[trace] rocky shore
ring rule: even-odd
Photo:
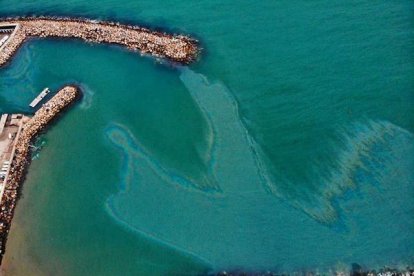
[[[0,19],[0,24],[18,25],[16,30],[0,53],[0,67],[10,60],[20,46],[28,39],[33,37],[48,38],[70,38],[81,39],[88,42],[116,44],[134,51],[138,51],[144,54],[149,54],[156,57],[165,58],[175,62],[187,64],[195,60],[199,51],[197,41],[187,36],[179,35],[172,35],[160,32],[152,31],[148,29],[136,26],[128,25],[112,22],[102,22],[84,19],[77,19],[58,17],[24,17],[20,18],[10,18]]]
[[[32,118],[29,119],[24,123],[16,137],[17,141],[13,149],[14,153],[8,175],[4,181],[5,189],[3,196],[0,203],[0,263],[5,251],[5,246],[13,215],[20,191],[20,187],[24,179],[26,170],[30,162],[30,144],[42,130],[44,130],[51,121],[68,106],[76,100],[80,94],[79,89],[74,86],[67,86],[62,89],[50,100],[39,109]]]

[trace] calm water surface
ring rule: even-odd
[[[219,270],[286,271],[348,269],[353,262],[371,268],[414,265],[414,172],[414,112],[412,105],[414,98],[414,5],[412,1],[247,1],[158,1],[70,0],[60,3],[48,0],[34,1],[1,0],[0,15],[65,15],[130,22],[197,37],[204,49],[199,61],[189,67],[176,67],[111,46],[86,44],[79,41],[34,40],[24,45],[10,64],[0,70],[0,111],[31,113],[27,103],[46,86],[55,89],[71,81],[79,84],[84,90],[83,100],[67,113],[37,142],[42,148],[34,157],[15,216],[4,261],[7,275],[147,275],[195,275]]]

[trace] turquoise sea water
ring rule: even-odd
[[[199,61],[189,67],[176,67],[111,46],[91,45],[77,41],[36,40],[26,44],[8,66],[0,70],[0,109],[4,112],[31,112],[27,104],[45,86],[55,89],[66,83],[76,82],[83,88],[84,96],[81,102],[63,116],[41,139],[42,148],[31,165],[15,217],[19,229],[12,228],[5,261],[11,266],[35,266],[41,275],[143,275],[154,274],[193,275],[223,270],[270,271],[347,270],[353,262],[369,268],[414,265],[414,175],[412,171],[414,163],[414,24],[414,4],[410,1],[246,1],[136,1],[98,1],[70,0],[63,2],[2,0],[0,15],[66,15],[131,22],[195,36],[204,48]],[[17,270],[9,270],[8,275],[25,275]],[[19,239],[26,241],[16,246]]]

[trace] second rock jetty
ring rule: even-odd
[[[34,37],[47,38],[74,38],[81,39],[88,42],[116,44],[127,48],[131,50],[138,51],[162,58],[165,58],[175,62],[187,64],[195,60],[199,51],[197,41],[187,36],[179,35],[172,35],[161,32],[153,31],[146,28],[112,22],[107,22],[84,19],[79,19],[52,17],[24,17],[22,18],[12,18],[0,19],[0,25],[4,25],[16,26],[15,30],[0,52],[0,67],[8,62],[18,49],[28,38]]]
[[[5,187],[3,195],[0,201],[0,263],[5,250],[5,246],[17,201],[20,193],[21,185],[24,179],[26,171],[31,159],[31,144],[41,131],[45,130],[50,122],[77,99],[80,97],[80,90],[75,86],[66,86],[60,90],[57,94],[37,111],[32,118],[25,118],[16,137],[16,141],[12,151],[12,157],[9,171],[4,182]]]

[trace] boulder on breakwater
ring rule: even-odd
[[[80,96],[80,92],[78,88],[74,86],[67,86],[62,89],[51,99],[40,108],[27,122],[23,123],[17,134],[15,143],[12,152],[12,157],[9,171],[4,181],[5,189],[0,202],[0,263],[4,254],[7,237],[11,224],[15,207],[23,180],[28,166],[30,162],[30,145],[40,132],[45,129],[52,120]]]

